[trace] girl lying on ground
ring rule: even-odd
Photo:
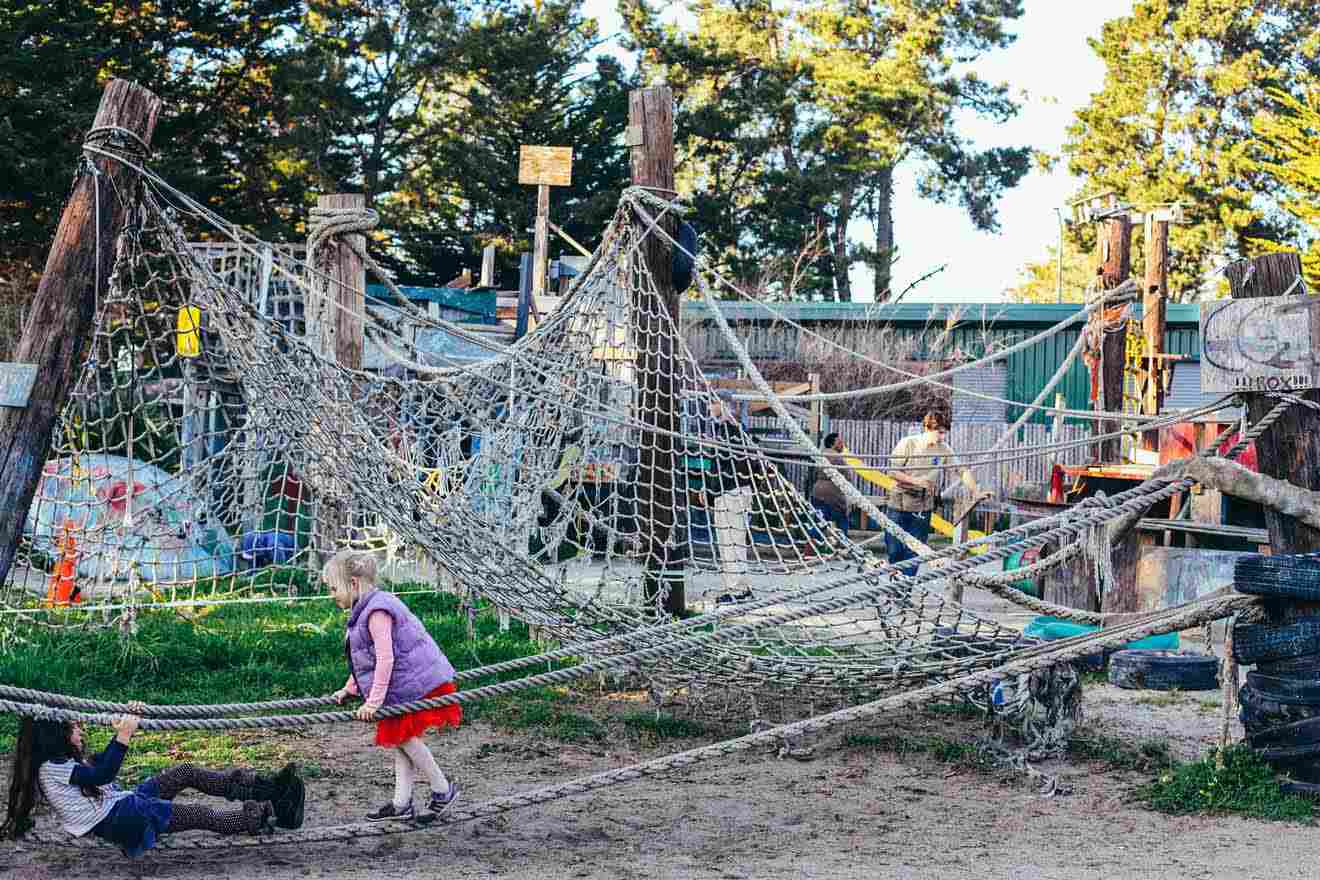
[[[248,769],[212,771],[186,763],[170,767],[131,790],[123,790],[114,782],[141,719],[132,713],[112,720],[115,736],[104,751],[84,759],[82,728],[75,722],[22,718],[15,752],[7,815],[0,829],[0,839],[21,837],[33,824],[30,818],[39,791],[67,832],[76,836],[93,834],[120,847],[127,856],[135,857],[154,847],[160,834],[190,830],[208,830],[219,834],[260,833],[274,825],[290,829],[302,826],[305,788],[292,763],[271,778]],[[174,797],[186,788],[240,803],[236,808],[216,809],[198,804],[174,803]]]

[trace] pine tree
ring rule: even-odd
[[[987,83],[965,68],[982,53],[1013,41],[1004,24],[1022,15],[1020,0],[950,3],[933,0],[836,0],[772,3],[767,0],[691,0],[688,7],[696,23],[691,31],[663,25],[645,0],[621,2],[632,43],[643,52],[648,75],[663,75],[681,101],[677,120],[681,186],[691,192],[706,241],[727,272],[743,281],[757,276],[768,262],[810,254],[813,282],[798,287],[801,294],[851,300],[848,269],[860,259],[876,269],[876,299],[888,297],[888,268],[893,256],[892,184],[894,167],[909,161],[921,166],[920,191],[927,197],[962,204],[980,229],[996,229],[995,206],[999,195],[1026,174],[1029,152],[1026,148],[976,150],[957,132],[957,115],[968,110],[1001,121],[1017,112],[1005,86]],[[848,240],[848,225],[857,217],[870,219],[876,229],[877,249],[863,249]],[[810,246],[822,226],[829,246],[817,255]]]
[[[1170,229],[1170,295],[1174,300],[1196,298],[1206,273],[1229,259],[1253,253],[1261,243],[1287,240],[1289,220],[1280,214],[1259,161],[1252,120],[1271,85],[1297,95],[1318,81],[1320,44],[1315,36],[1320,26],[1320,7],[1311,0],[1137,0],[1131,15],[1109,21],[1091,47],[1107,65],[1104,86],[1078,114],[1065,148],[1071,172],[1085,180],[1085,195],[1111,191],[1139,209],[1182,201],[1189,222]]]
[[[1303,100],[1279,91],[1272,91],[1273,107],[1258,115],[1253,126],[1261,141],[1261,150],[1265,157],[1258,164],[1260,171],[1276,184],[1270,191],[1283,194],[1279,206],[1297,221],[1300,227],[1295,242],[1277,242],[1257,240],[1253,243],[1270,250],[1301,250],[1305,281],[1312,291],[1320,290],[1320,153],[1316,150],[1320,141],[1320,89],[1315,89]]]

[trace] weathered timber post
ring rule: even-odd
[[[682,614],[686,605],[682,579],[671,576],[680,559],[671,559],[671,538],[675,529],[674,444],[671,432],[679,431],[678,402],[674,381],[675,332],[679,324],[679,301],[672,282],[672,246],[660,236],[652,233],[638,250],[656,287],[656,299],[650,298],[645,290],[634,291],[634,315],[639,343],[637,375],[639,379],[638,416],[643,425],[636,491],[639,519],[647,525],[647,547],[643,591],[649,604],[668,587],[663,606],[670,614]],[[655,189],[662,198],[674,197],[673,101],[671,90],[665,86],[636,90],[630,93],[628,141],[631,151],[632,184]],[[676,235],[677,222],[668,215],[659,221],[670,236]]]
[[[0,407],[0,584],[7,578],[50,445],[51,433],[81,365],[85,348],[92,335],[95,304],[104,293],[115,261],[118,240],[137,189],[138,175],[127,165],[102,155],[86,154],[96,173],[80,173],[61,217],[24,331],[14,354],[16,362],[37,366],[36,380],[25,407]],[[88,140],[112,141],[123,136],[115,130],[127,131],[149,148],[162,101],[145,88],[116,78],[106,86]]]
[[[316,244],[317,253],[307,253],[308,263],[317,270],[312,286],[315,301],[308,304],[307,314],[316,316],[315,321],[309,321],[308,332],[315,335],[314,342],[324,356],[347,368],[356,370],[361,368],[364,348],[365,264],[357,251],[365,249],[366,237],[360,233],[340,233]],[[344,532],[348,513],[341,500],[334,497],[337,486],[323,486],[315,518],[317,534],[316,547],[323,561],[335,553]],[[317,209],[323,211],[364,211],[367,207],[365,194],[333,194],[318,196]],[[352,401],[340,401],[341,405],[352,406]]]
[[[1287,481],[1308,490],[1320,490],[1320,413],[1302,406],[1294,406],[1256,441],[1259,473]],[[1295,253],[1279,253],[1260,256],[1248,262],[1235,263],[1226,270],[1233,298],[1239,299],[1282,296],[1290,292],[1300,293],[1294,285],[1302,270],[1299,256]],[[1273,551],[1277,554],[1311,553],[1320,550],[1320,531],[1275,510],[1266,507],[1265,518]],[[1264,416],[1278,401],[1263,394],[1247,394],[1246,398],[1248,421],[1254,423]],[[1314,348],[1320,340],[1320,332],[1313,310],[1311,322],[1311,343]],[[1307,400],[1320,402],[1320,391],[1307,391],[1302,396]]]
[[[1127,213],[1105,219],[1103,234],[1099,238],[1102,262],[1100,273],[1102,290],[1108,291],[1118,287],[1130,277],[1131,221]],[[1126,334],[1121,331],[1104,333],[1101,350],[1102,392],[1100,403],[1103,409],[1110,412],[1121,411],[1123,407],[1124,375],[1126,356]],[[1101,442],[1099,452],[1100,463],[1114,463],[1120,460],[1123,439],[1115,438]],[[1102,433],[1112,433],[1121,429],[1118,421],[1106,420],[1100,424]],[[1099,318],[1103,324],[1104,319],[1103,310]]]
[[[1166,366],[1162,357],[1166,322],[1168,251],[1169,220],[1156,218],[1152,213],[1147,213],[1145,225],[1146,259],[1142,322],[1145,352],[1146,380],[1141,412],[1146,415],[1158,415],[1164,403],[1163,377]],[[1142,432],[1142,448],[1151,451],[1158,449],[1158,430],[1147,430]]]

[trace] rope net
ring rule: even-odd
[[[114,269],[82,370],[55,430],[47,464],[24,528],[19,558],[2,593],[4,620],[70,624],[122,622],[153,606],[286,597],[317,590],[316,561],[346,545],[379,550],[402,571],[437,570],[452,584],[569,643],[625,632],[652,622],[684,592],[693,611],[713,610],[717,600],[762,600],[736,619],[752,621],[812,602],[881,589],[864,603],[767,629],[712,650],[657,662],[645,671],[656,682],[749,694],[748,685],[849,694],[959,658],[1003,651],[1018,635],[945,601],[937,593],[894,582],[817,511],[733,418],[738,402],[718,396],[688,352],[641,253],[654,224],[639,218],[642,193],[625,197],[588,267],[559,309],[517,343],[474,360],[445,359],[417,342],[431,334],[476,336],[400,301],[345,306],[327,269],[343,236],[323,235],[304,260],[292,249],[270,253],[147,173],[118,242]],[[360,320],[373,370],[337,364],[330,331]],[[258,272],[277,282],[259,302],[243,278]],[[200,231],[225,246],[189,247]]]

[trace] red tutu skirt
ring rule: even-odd
[[[419,736],[430,728],[459,727],[462,720],[462,711],[461,704],[456,703],[442,707],[422,710],[400,716],[378,720],[375,744],[385,747],[396,747],[410,739]],[[435,698],[457,692],[457,686],[452,681],[441,685],[425,695],[425,699]]]

